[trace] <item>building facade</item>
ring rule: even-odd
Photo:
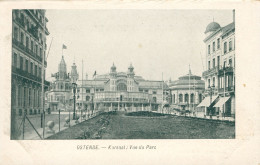
[[[179,77],[178,80],[169,83],[169,87],[171,91],[172,99],[172,108],[182,110],[187,110],[191,112],[196,112],[196,108],[199,103],[203,100],[204,96],[203,96],[205,88],[205,83],[203,79],[202,81],[200,76],[193,75],[190,70],[189,73],[186,75]]]
[[[63,111],[67,111],[72,108],[73,97],[72,96],[72,83],[77,81],[78,80],[78,76],[77,67],[75,63],[74,62],[71,69],[71,73],[70,75],[67,71],[67,66],[63,55],[62,58],[58,66],[58,72],[54,74],[52,74],[52,77],[54,77],[54,81],[52,81],[50,86],[50,90],[46,92],[47,100],[50,112],[51,111],[55,111],[59,110]]]
[[[45,16],[45,10],[13,10],[12,15],[12,68],[11,91],[11,102],[12,114],[21,116],[25,113],[29,115],[38,114],[42,112],[42,68],[47,66],[46,58],[44,60],[44,66],[42,66],[42,62],[46,52],[47,47],[46,44],[46,37],[49,33],[46,25],[48,20]],[[48,87],[50,82],[45,81],[45,91]],[[45,75],[43,77],[45,80]]]
[[[207,68],[203,73],[203,77],[206,83],[206,87],[205,94],[206,98],[199,106],[205,106],[205,115],[216,115],[229,117],[235,115],[235,12],[233,9],[233,22],[223,27],[221,27],[218,23],[213,21],[207,27],[205,33],[206,37],[204,41],[206,48],[206,64]]]
[[[89,110],[94,110],[92,109],[101,110],[117,110],[132,111],[141,110],[146,111],[151,110],[156,111],[161,110],[168,104],[169,90],[167,84],[162,81],[155,81],[145,80],[140,76],[136,76],[132,64],[128,68],[128,72],[117,72],[115,64],[113,64],[108,74],[101,75],[95,76],[94,80],[78,80],[78,88],[77,101],[78,109]]]

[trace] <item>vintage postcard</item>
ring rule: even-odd
[[[232,3],[204,3],[204,7],[191,3],[187,5],[173,3],[156,5],[151,3],[146,8],[137,3],[135,7],[124,4],[114,5],[110,4],[105,8],[96,3],[78,2],[74,4],[63,2],[26,4],[6,2],[1,9],[3,31],[0,35],[3,39],[1,57],[3,74],[6,78],[2,79],[4,86],[3,94],[8,100],[3,109],[3,135],[1,141],[8,150],[1,155],[3,164],[50,164],[54,163],[103,164],[114,154],[118,154],[117,160],[111,160],[110,164],[152,164],[156,163],[171,164],[259,164],[259,130],[259,105],[255,104],[260,97],[248,94],[252,87],[259,92],[259,74],[246,71],[251,67],[256,70],[254,63],[260,57],[253,57],[259,47],[260,15],[257,11],[260,5]],[[15,161],[19,151],[24,156],[24,162]]]

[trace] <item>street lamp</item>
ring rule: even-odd
[[[210,112],[210,117],[212,120],[212,108],[210,106],[212,102],[212,95],[214,91],[215,86],[214,83],[211,87],[209,83],[208,90],[209,88],[210,100],[210,105],[209,106],[210,110],[209,114]]]
[[[73,120],[76,120],[75,109],[76,111],[76,96],[75,96],[77,85],[76,83],[72,83],[73,91],[73,98],[74,102],[73,115]]]

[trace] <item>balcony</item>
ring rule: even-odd
[[[205,77],[209,77],[207,76],[213,75],[218,73],[218,67],[215,67],[213,68],[203,72],[202,76]]]
[[[41,83],[41,80],[43,80],[39,77],[27,72],[27,71],[22,70],[13,66],[12,67],[12,73],[14,73],[26,78],[31,80],[36,81]],[[45,83],[43,83],[47,86],[50,86],[50,82],[49,82],[45,80]]]
[[[225,88],[225,94],[226,92],[230,93],[235,92],[235,86],[229,86]],[[224,93],[224,88],[221,88],[217,91],[220,93]]]
[[[30,49],[24,45],[23,44],[23,43],[18,41],[18,40],[13,38],[13,44],[20,48],[20,49],[26,53],[27,53],[27,54],[29,57],[39,61],[40,62],[42,62],[42,57],[39,56]],[[47,66],[47,61],[44,61],[44,65]]]
[[[226,74],[230,74],[234,72],[234,68],[232,67],[227,67],[224,69],[222,66],[218,71],[218,75],[223,75],[224,73],[225,70],[225,75]]]

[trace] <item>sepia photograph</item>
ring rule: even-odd
[[[45,140],[106,139],[236,139],[235,127],[236,119],[236,70],[235,59],[236,45],[236,9],[203,9],[191,10],[173,9],[169,10],[149,9],[103,10],[71,9],[12,9],[12,17],[11,76],[11,127],[10,136],[11,140]]]

